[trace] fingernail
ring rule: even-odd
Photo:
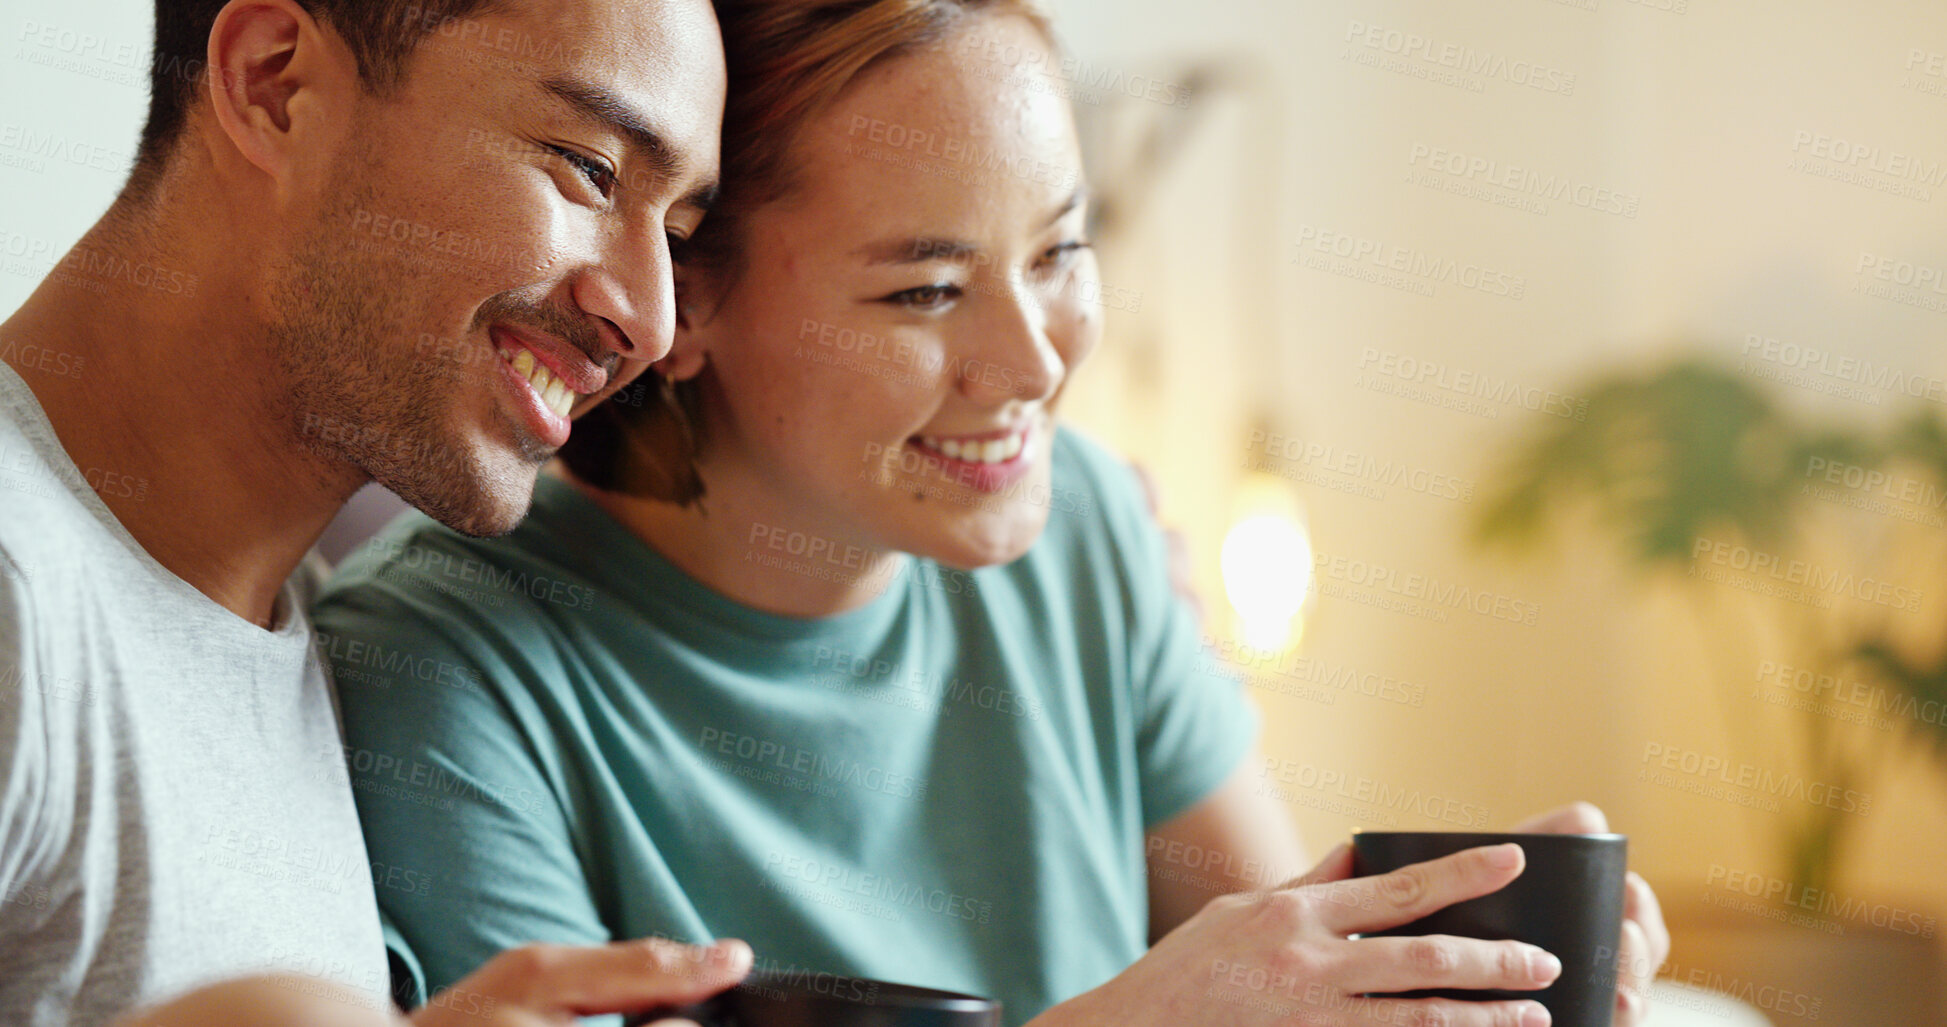
[[[1521,1027],[1551,1027],[1552,1017],[1545,1007],[1537,1003],[1533,1003],[1526,1006],[1521,1017]]]
[[[1531,976],[1536,980],[1551,982],[1560,976],[1562,965],[1557,957],[1544,950],[1536,949],[1530,951],[1528,959]]]
[[[1521,847],[1515,843],[1507,843],[1494,847],[1491,851],[1488,858],[1490,865],[1496,868],[1503,869],[1513,868],[1520,863],[1523,853]]]
[[[754,953],[748,944],[738,939],[720,939],[711,946],[715,954],[732,972],[742,972],[748,968],[754,959]]]

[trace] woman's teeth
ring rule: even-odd
[[[500,352],[518,374],[526,379],[545,407],[564,419],[569,416],[576,394],[553,375],[549,369],[535,358],[532,352],[524,348],[501,347]]]
[[[922,446],[952,459],[970,463],[996,464],[1005,462],[1018,456],[1024,447],[1026,432],[1022,429],[1003,438],[983,440],[925,436],[917,437]]]

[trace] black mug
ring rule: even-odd
[[[998,1002],[960,993],[830,974],[798,971],[753,973],[744,982],[701,1003],[680,1007],[662,1007],[627,1018],[625,1027],[651,1023],[664,1018],[689,1019],[705,1027],[1000,1027],[1002,1009]]]
[[[1446,935],[1488,940],[1515,940],[1538,946],[1559,958],[1563,972],[1551,986],[1536,991],[1422,990],[1389,997],[1439,997],[1468,1000],[1532,999],[1546,1006],[1556,1027],[1610,1027],[1613,1017],[1627,865],[1627,838],[1618,834],[1506,834],[1446,832],[1359,832],[1353,836],[1354,876],[1381,874],[1476,847],[1515,843],[1523,848],[1527,862],[1521,875],[1500,891],[1455,904],[1414,922],[1386,930],[1364,933],[1365,937]]]

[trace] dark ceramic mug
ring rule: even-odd
[[[1363,935],[1367,937],[1445,935],[1488,940],[1519,940],[1555,954],[1564,969],[1553,985],[1536,991],[1430,990],[1402,993],[1401,998],[1441,997],[1468,1000],[1533,999],[1548,1007],[1555,1027],[1610,1027],[1615,1004],[1617,955],[1623,918],[1627,838],[1617,834],[1564,835],[1439,832],[1359,832],[1353,836],[1354,876],[1381,874],[1477,847],[1514,843],[1523,848],[1527,862],[1521,875],[1500,891],[1455,904],[1409,924]]]
[[[689,1019],[705,1027],[1000,1027],[1002,1006],[995,1001],[952,992],[800,970],[792,973],[756,972],[739,985],[696,1005],[655,1009],[627,1019],[625,1027],[651,1023],[664,1018]]]

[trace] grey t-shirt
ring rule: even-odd
[[[123,1011],[216,979],[272,969],[347,983],[383,1000],[386,966],[372,879],[349,785],[333,699],[315,649],[297,575],[283,589],[272,632],[237,617],[158,564],[124,529],[90,485],[146,501],[147,483],[110,469],[76,468],[22,378],[0,362],[0,1024],[16,1027],[104,1024]]]

